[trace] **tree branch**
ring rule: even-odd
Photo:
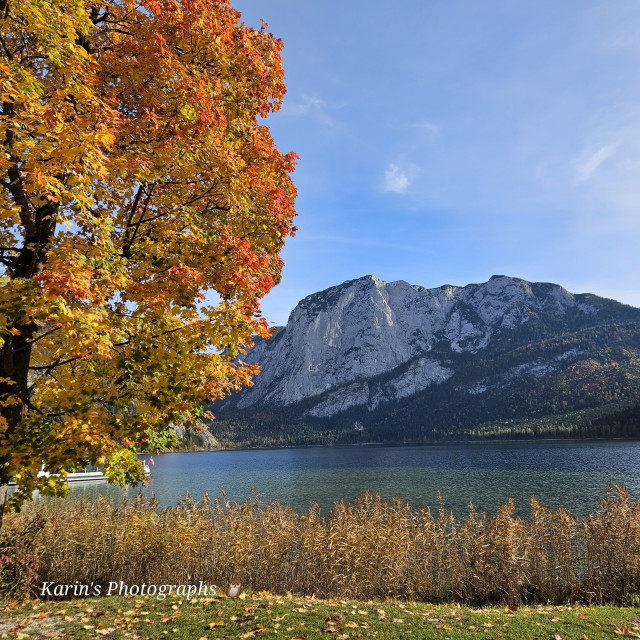
[[[26,344],[25,346],[15,350],[14,353],[19,351],[27,348],[43,338],[44,338],[61,329],[61,327],[56,327],[40,335]]]
[[[138,194],[141,194],[140,189],[136,195],[137,202],[135,202],[127,224],[125,235],[125,240],[123,246],[122,255],[127,258],[131,258],[131,248],[139,232],[139,229],[150,202],[155,184],[154,182],[153,184],[149,185],[146,200],[137,223],[133,226],[132,224],[134,215],[138,205],[139,199]],[[133,231],[129,238],[129,230],[133,228]]]
[[[31,370],[45,370],[45,374],[52,370],[56,368],[76,361],[78,358],[70,358],[61,362],[59,357],[54,363],[48,365],[34,366],[29,366],[28,369]]]

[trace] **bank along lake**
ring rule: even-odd
[[[227,500],[242,501],[256,496],[263,501],[278,499],[298,510],[306,510],[312,501],[318,501],[326,513],[337,500],[351,501],[368,490],[390,499],[398,494],[413,505],[438,506],[438,492],[443,496],[446,507],[462,517],[467,513],[470,499],[478,511],[494,511],[512,495],[519,514],[528,516],[531,494],[550,507],[571,507],[578,516],[594,511],[610,482],[625,484],[632,498],[640,498],[640,441],[562,441],[448,444],[419,446],[395,446],[377,445],[172,453],[153,456],[152,476],[146,488],[132,487],[125,490],[102,483],[90,483],[72,486],[71,499],[107,495],[115,499],[154,495],[163,507],[173,506],[187,492],[198,501],[206,491],[211,498],[221,497],[223,489]]]

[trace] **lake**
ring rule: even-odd
[[[198,501],[206,491],[214,499],[224,489],[228,500],[242,501],[256,494],[263,502],[276,498],[300,510],[307,509],[312,501],[317,500],[326,513],[337,500],[351,501],[365,491],[377,492],[387,499],[399,495],[414,505],[437,506],[439,491],[448,507],[458,516],[467,514],[469,500],[473,500],[476,510],[495,512],[500,504],[513,495],[519,513],[526,516],[531,495],[535,494],[540,501],[555,508],[561,504],[582,515],[595,509],[611,481],[625,484],[634,498],[640,498],[640,441],[561,441],[449,444],[417,446],[388,446],[380,445],[173,453],[156,455],[148,487],[122,490],[103,483],[71,487],[72,498],[108,495],[115,498],[154,494],[163,506],[172,506],[187,492]]]

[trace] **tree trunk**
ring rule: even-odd
[[[19,279],[32,279],[43,271],[51,241],[54,237],[60,205],[42,195],[30,193],[25,186],[21,165],[24,160],[22,149],[15,153],[16,134],[12,126],[7,126],[4,139],[0,143],[8,161],[6,168],[6,180],[0,181],[10,194],[19,212],[23,243],[20,248],[16,236],[16,246],[11,251],[11,255],[0,254],[3,268],[10,280]],[[25,322],[23,309],[8,312],[15,317],[3,317],[3,332],[0,336],[0,415],[3,419],[4,429],[0,434],[0,533],[10,477],[9,464],[14,438],[20,432],[24,413],[28,410],[29,394],[29,370],[32,354],[32,342],[38,327],[32,322]],[[15,115],[15,105],[10,100],[1,102],[1,113],[10,123]],[[0,8],[4,5],[0,0]]]
[[[6,318],[6,331],[0,337],[2,344],[0,355],[0,416],[5,420],[5,430],[0,436],[0,533],[2,528],[2,517],[6,504],[8,484],[11,479],[8,466],[13,438],[20,429],[24,414],[27,410],[29,398],[29,371],[32,355],[32,342],[37,332],[37,326],[32,322],[26,322],[22,313],[13,318]],[[47,253],[55,232],[59,207],[58,203],[50,202],[33,208],[24,188],[17,160],[7,170],[7,188],[20,208],[20,216],[23,227],[24,243],[15,259],[11,259],[5,264],[10,279],[31,279],[42,272],[47,258]],[[4,142],[5,149],[12,150],[13,134],[9,129]],[[4,102],[3,114],[12,114],[13,106]],[[17,336],[12,333],[13,329],[17,329]]]
[[[0,414],[6,423],[6,428],[0,437],[0,498],[0,534],[2,530],[2,518],[6,503],[8,485],[11,478],[9,470],[9,461],[12,450],[12,439],[19,431],[29,396],[28,385],[28,377],[32,351],[31,341],[36,332],[36,326],[32,323],[19,326],[21,332],[19,336],[5,336],[5,343],[1,351],[0,364],[0,374],[4,379],[0,384],[0,402],[8,399],[17,400],[1,407]]]

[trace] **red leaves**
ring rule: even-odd
[[[71,259],[66,263],[60,261],[49,263],[43,273],[33,278],[36,282],[40,283],[46,296],[50,298],[62,297],[69,300],[93,301],[102,294],[91,287],[91,281],[95,271],[89,267],[84,267],[76,260]]]

